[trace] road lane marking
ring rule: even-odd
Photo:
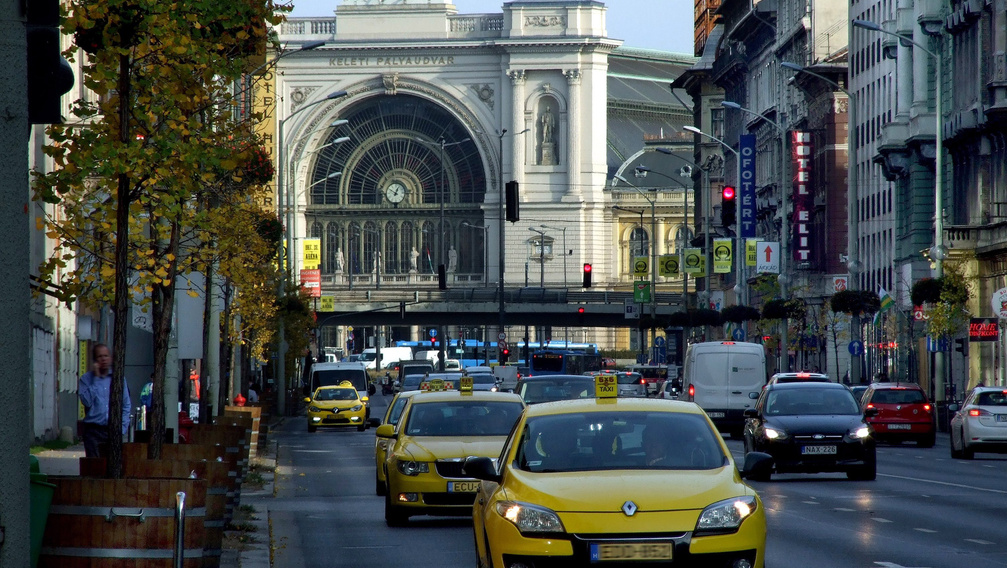
[[[894,521],[879,517],[872,517],[872,520],[882,523],[890,523]]]
[[[915,531],[931,534],[939,532],[938,531],[930,529],[924,528],[914,528]]]
[[[965,541],[970,542],[977,544],[984,545],[991,545],[996,544],[992,542],[979,539],[964,539]]]
[[[979,491],[1007,495],[1007,491],[987,488],[981,488],[963,484],[924,479],[905,476],[901,476],[888,474],[880,474],[879,472],[878,476],[883,477],[928,483],[945,486]]]
[[[844,508],[836,508],[833,510],[843,512],[854,512],[858,511],[856,509]]]
[[[807,500],[809,501],[803,501],[801,502],[807,504],[812,505],[820,505],[821,503],[817,501],[811,500]]]

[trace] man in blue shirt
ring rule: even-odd
[[[81,435],[85,448],[85,456],[90,457],[104,457],[103,446],[108,444],[108,422],[112,375],[110,350],[105,344],[97,343],[92,348],[92,355],[94,362],[91,370],[80,377],[78,387],[78,394],[85,411],[85,415],[81,425]],[[131,402],[127,384],[123,378],[122,435],[128,432],[131,410]]]

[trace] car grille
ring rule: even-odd
[[[462,474],[463,461],[436,461],[436,471],[441,477],[450,478],[471,479],[471,478]]]
[[[831,443],[841,442],[844,438],[844,436],[839,434],[830,434],[828,435],[795,435],[794,440],[801,443],[826,443],[833,442]]]

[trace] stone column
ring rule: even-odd
[[[526,76],[524,70],[511,70],[507,73],[511,80],[512,86],[512,123],[510,129],[511,135],[504,138],[511,140],[510,149],[511,147],[512,174],[511,178],[519,182],[523,181],[525,154],[525,134],[520,134],[525,128],[525,117],[524,107]],[[507,146],[506,141],[503,146]]]
[[[581,73],[579,69],[571,69],[563,72],[567,79],[568,92],[567,133],[566,147],[567,151],[568,189],[566,195],[576,201],[581,201],[583,194],[581,185],[580,122]]]

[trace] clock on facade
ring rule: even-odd
[[[404,185],[398,182],[393,182],[386,187],[385,194],[389,202],[396,204],[402,202],[406,194],[406,189]]]

